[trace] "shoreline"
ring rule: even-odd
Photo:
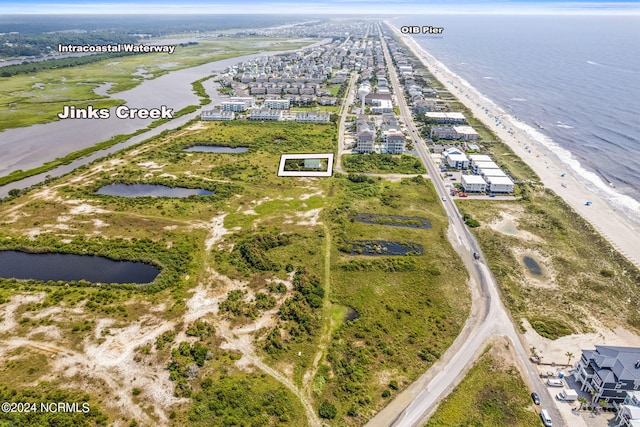
[[[622,212],[616,209],[602,196],[593,192],[568,169],[562,163],[556,154],[528,133],[521,122],[516,121],[487,96],[481,93],[450,71],[447,67],[426,51],[410,36],[403,34],[392,24],[385,20],[387,25],[446,89],[471,111],[473,115],[489,129],[493,130],[503,143],[510,147],[514,153],[536,173],[545,187],[550,189],[591,225],[618,251],[640,270],[640,224],[635,223]],[[495,125],[495,117],[501,118],[501,123],[506,124],[506,129]],[[593,203],[589,206],[585,205],[586,200]],[[511,134],[509,128],[514,129]]]

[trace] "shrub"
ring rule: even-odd
[[[321,418],[328,419],[333,419],[336,417],[337,413],[337,408],[332,404],[326,401],[324,401],[320,406],[318,412],[318,413]]]

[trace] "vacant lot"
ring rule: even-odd
[[[159,278],[149,285],[95,285],[85,282],[55,282],[0,280],[0,302],[4,309],[1,353],[12,358],[0,377],[17,379],[10,386],[20,390],[52,377],[59,380],[53,389],[82,388],[112,424],[182,425],[251,420],[250,424],[319,425],[321,418],[332,424],[361,425],[391,397],[436,360],[457,335],[468,313],[469,303],[465,274],[445,238],[446,220],[430,182],[419,177],[395,183],[356,175],[330,178],[281,178],[276,173],[281,153],[333,152],[337,140],[335,124],[261,123],[197,123],[108,158],[0,204],[0,240],[4,249],[69,252],[151,262],[162,268]],[[181,198],[127,198],[94,194],[99,187],[115,183],[144,183],[212,190],[209,196]],[[379,240],[421,245],[423,255],[365,257],[343,252],[345,245],[357,240]],[[432,227],[421,229],[355,222],[357,213],[396,214],[401,210],[405,216],[428,219]],[[248,152],[229,154],[187,152],[183,149],[196,144],[247,146]]]
[[[480,427],[496,427],[500,426],[519,427],[532,427],[541,425],[539,417],[536,412],[537,408],[532,403],[529,391],[512,362],[512,356],[506,348],[506,341],[499,340],[487,349],[459,385],[440,405],[425,427],[475,426]]]

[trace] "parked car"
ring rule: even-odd
[[[538,394],[536,392],[532,392],[531,395],[533,401],[535,405],[540,405],[540,400]]]
[[[560,379],[553,378],[549,378],[546,383],[547,383],[548,386],[555,387],[564,387],[564,382]]]

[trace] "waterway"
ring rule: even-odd
[[[160,272],[158,268],[142,262],[124,261],[116,261],[105,257],[56,253],[28,253],[17,251],[0,251],[0,277],[29,280],[56,281],[75,281],[84,280],[96,283],[128,283],[143,284],[152,282]]]
[[[111,108],[109,119],[69,119],[22,128],[8,129],[0,133],[0,177],[17,170],[28,170],[81,149],[109,139],[115,135],[132,133],[149,125],[154,119],[118,119],[115,115],[115,108]],[[112,99],[122,99],[129,108],[160,108],[163,104],[177,112],[186,106],[199,104],[199,98],[193,93],[191,83],[196,80],[221,72],[226,68],[255,58],[278,54],[285,51],[273,51],[231,58],[171,72],[158,78],[144,81],[135,88],[111,95]],[[164,130],[176,128],[199,116],[200,111],[183,116],[164,124],[115,146],[47,172],[0,187],[0,197],[6,197],[12,188],[22,189],[44,181],[47,176],[55,177],[63,175],[98,158],[135,144],[160,133]],[[216,89],[216,83],[207,80],[204,87],[212,100],[212,105],[219,104],[223,96],[219,95]],[[325,39],[305,48],[327,43],[332,39]]]

